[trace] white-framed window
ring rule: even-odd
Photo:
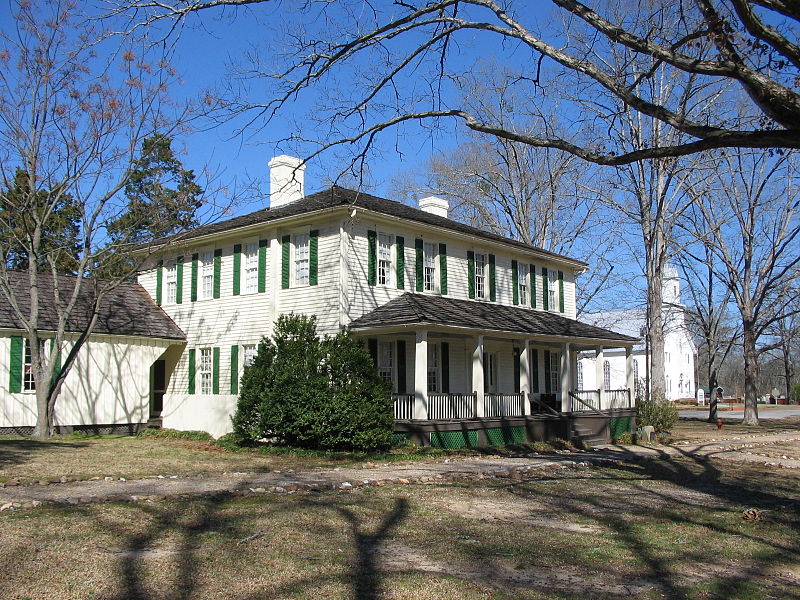
[[[527,264],[521,263],[517,263],[517,279],[519,302],[522,306],[527,305],[528,301],[527,291],[528,289],[528,276],[529,268]]]
[[[208,347],[206,348],[200,348],[200,357],[198,370],[200,382],[200,388],[201,394],[212,394],[212,372],[213,368],[212,349]]]
[[[393,370],[394,366],[393,362],[393,342],[389,341],[378,341],[378,371],[381,377],[388,382],[393,385]]]
[[[633,359],[633,374],[634,382],[638,381],[639,379],[639,364],[638,359]]]
[[[610,362],[607,360],[605,360],[603,366],[603,389],[607,390],[611,390],[611,371]]]
[[[258,291],[258,252],[259,248],[257,243],[247,243],[244,249],[244,289],[245,293],[254,293]]]
[[[295,274],[294,281],[295,285],[301,286],[309,284],[309,235],[305,233],[294,235],[294,264],[295,268],[294,273]]]
[[[256,344],[248,344],[243,346],[243,366],[245,367],[249,366],[253,364],[256,358],[258,349]]]
[[[486,272],[487,258],[486,254],[480,253],[475,253],[475,294],[476,298],[486,298]]]
[[[671,393],[672,391],[672,387],[671,380],[669,376],[665,376],[666,384],[667,391]]]
[[[435,291],[436,256],[436,244],[425,242],[423,248],[423,277],[424,291]]]
[[[166,270],[166,275],[165,279],[166,285],[166,303],[175,303],[177,298],[177,266],[174,261],[170,261],[167,265]]]
[[[669,363],[670,361],[670,354],[669,352],[665,352],[664,355],[665,359],[665,363]]]
[[[555,311],[558,310],[558,306],[557,302],[558,298],[558,276],[556,270],[548,270],[548,290],[549,310]]]
[[[560,377],[560,352],[551,352],[550,357],[549,371],[546,375],[550,377],[551,391],[555,393],[560,391],[561,378]]]
[[[436,392],[440,391],[439,374],[439,359],[438,344],[432,343],[428,343],[427,348],[428,359],[427,364],[427,382],[428,392]]]
[[[583,390],[584,388],[583,366],[583,362],[579,360],[577,363],[577,386],[578,390]]]
[[[391,255],[392,239],[390,235],[382,233],[378,235],[377,261],[377,283],[380,285],[389,285],[391,276]]]
[[[212,251],[207,251],[202,253],[201,276],[201,299],[208,299],[213,297],[214,261],[214,256]]]
[[[22,367],[23,379],[22,392],[34,392],[36,388],[33,374],[32,355],[30,343],[27,337],[23,337],[24,348],[23,353],[23,363]]]

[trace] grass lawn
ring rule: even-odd
[[[737,599],[800,598],[800,479],[795,471],[681,459],[615,467],[539,473],[527,481],[491,480],[445,485],[411,485],[361,488],[346,492],[279,494],[238,497],[226,495],[149,502],[48,507],[0,513],[3,534],[0,597],[12,599],[332,598],[425,600],[543,598]]]

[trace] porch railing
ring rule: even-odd
[[[628,408],[632,407],[630,390],[626,388],[622,389],[606,390],[577,390],[569,392],[570,400],[570,411],[573,412],[585,411],[598,412]]]
[[[415,394],[393,394],[392,397],[394,401],[394,416],[395,420],[412,420],[414,417],[414,406]]]
[[[524,401],[525,397],[523,393],[506,394],[500,393],[484,393],[484,417],[503,417],[522,416],[524,413]]]
[[[477,394],[473,393],[469,394],[440,394],[432,393],[428,395],[428,418],[432,420],[461,419],[471,419],[477,417]]]

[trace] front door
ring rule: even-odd
[[[151,369],[151,392],[150,417],[156,417],[160,416],[163,409],[163,397],[166,390],[166,377],[165,362],[162,358],[155,361]]]

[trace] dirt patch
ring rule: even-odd
[[[441,503],[441,507],[446,509],[464,518],[509,523],[517,523],[550,528],[572,533],[591,534],[602,533],[603,528],[570,522],[544,514],[547,509],[546,505],[527,501],[523,504],[514,500],[495,500],[481,499],[479,500],[451,500]]]

